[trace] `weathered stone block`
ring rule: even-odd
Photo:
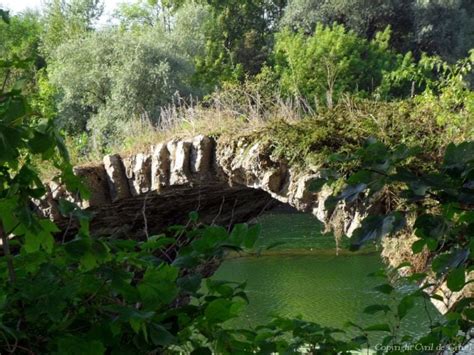
[[[106,171],[110,194],[112,202],[125,198],[130,197],[131,195],[129,187],[128,180],[125,173],[125,169],[121,157],[117,154],[113,155],[109,155],[105,156],[103,160],[105,171]]]
[[[50,189],[51,198],[55,200],[59,200],[60,198],[64,198],[65,194],[65,190],[64,187],[55,181],[51,181],[48,183],[49,191]]]
[[[125,171],[129,183],[130,193],[134,196],[149,192],[151,188],[151,155],[149,154],[137,153],[139,154],[134,155],[123,160]]]
[[[34,200],[32,201],[35,205],[41,217],[48,218],[54,221],[58,221],[62,218],[57,203],[53,198],[50,186],[51,182],[45,184],[46,192],[43,197],[38,200]],[[55,182],[54,185],[59,186]]]
[[[262,182],[262,187],[266,190],[274,193],[278,193],[280,191],[283,179],[284,179],[283,172],[279,169],[275,169],[277,170],[273,170],[265,172]]]
[[[107,175],[103,164],[98,165],[90,166],[83,166],[74,168],[74,174],[82,179],[84,183],[87,187],[90,193],[89,200],[81,199],[81,207],[86,208],[93,206],[98,206],[111,203],[111,198],[109,192],[107,180]]]
[[[190,160],[190,166],[192,174],[197,174],[203,177],[209,174],[211,169],[212,158],[213,152],[213,142],[210,138],[203,135],[199,135],[193,139],[192,144]]]
[[[152,147],[151,162],[151,191],[160,190],[160,188],[169,184],[170,172],[170,153],[167,147],[167,145],[162,143]]]
[[[170,185],[185,185],[191,181],[190,162],[190,154],[192,143],[187,141],[178,141],[176,142],[170,142],[167,146],[170,152],[171,160],[171,164]]]

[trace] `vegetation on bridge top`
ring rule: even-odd
[[[137,241],[90,237],[88,213],[65,199],[58,204],[63,215],[79,220],[79,231],[73,240],[53,238],[59,231],[52,221],[38,217],[30,203],[45,194],[41,170],[58,173],[57,179],[87,197],[87,191],[72,171],[72,165],[96,159],[107,153],[144,150],[166,137],[208,134],[227,142],[238,138],[260,143],[274,156],[302,166],[334,165],[342,174],[322,176],[315,189],[325,183],[342,182],[327,207],[372,195],[394,185],[397,199],[405,200],[407,209],[367,217],[356,231],[353,248],[400,230],[408,214],[416,215],[415,233],[418,240],[411,246],[413,254],[428,250],[433,257],[432,272],[408,277],[411,281],[432,280],[457,293],[472,284],[474,214],[474,102],[472,67],[474,63],[474,3],[469,0],[379,0],[380,7],[364,0],[223,0],[139,0],[120,5],[110,25],[97,25],[104,6],[100,0],[48,0],[40,12],[28,11],[13,15],[0,8],[0,235],[3,253],[0,258],[0,348],[10,353],[104,354],[151,353],[346,353],[370,345],[368,333],[385,333],[382,345],[419,350],[415,345],[444,348],[464,345],[473,323],[472,299],[467,297],[453,305],[444,319],[431,324],[430,331],[417,339],[399,333],[399,325],[418,297],[425,301],[431,298],[417,288],[394,305],[378,304],[363,310],[368,314],[384,313],[391,322],[364,327],[351,323],[361,335],[344,341],[337,337],[340,331],[297,319],[279,319],[255,329],[229,329],[224,322],[236,316],[247,299],[242,285],[209,280],[206,266],[218,264],[227,250],[251,249],[260,231],[257,226],[237,225],[230,231],[222,227],[200,225],[196,213],[190,213],[188,226],[173,226],[164,234]],[[385,282],[376,291],[393,296],[394,287]],[[406,166],[407,161],[414,162],[416,170]]]

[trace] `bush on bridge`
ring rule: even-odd
[[[343,93],[351,93],[366,96],[380,85],[384,73],[393,70],[397,63],[397,56],[388,49],[388,42],[390,38],[390,30],[388,29],[378,34],[374,40],[370,41],[357,36],[354,32],[348,31],[341,25],[326,26],[318,24],[313,35],[309,36],[303,32],[295,33],[286,30],[278,34],[275,47],[276,71],[280,73],[281,77],[280,83],[283,94],[305,98],[311,105],[315,99],[317,104],[332,108],[341,97]]]

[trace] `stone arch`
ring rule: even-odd
[[[366,208],[358,202],[350,206],[341,204],[334,210],[327,210],[324,203],[332,191],[324,190],[317,194],[309,191],[309,185],[315,179],[320,177],[320,172],[309,169],[303,171],[283,160],[275,159],[265,151],[259,142],[249,142],[244,137],[231,141],[220,141],[204,135],[199,135],[190,139],[175,139],[152,146],[149,151],[123,157],[117,154],[104,156],[102,164],[75,167],[74,172],[83,179],[91,194],[89,200],[83,200],[55,182],[48,183],[48,193],[38,206],[43,215],[52,219],[63,229],[69,225],[71,233],[75,231],[69,221],[60,215],[58,208],[58,199],[65,198],[78,204],[93,214],[91,225],[92,232],[96,234],[126,233],[130,236],[139,236],[145,233],[156,233],[167,225],[185,222],[188,212],[197,209],[205,223],[214,222],[224,224],[243,222],[257,215],[276,201],[287,204],[302,212],[310,212],[328,227],[340,234],[345,233],[350,235],[358,226]]]

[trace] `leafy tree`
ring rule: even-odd
[[[166,29],[170,29],[172,20],[172,14],[175,9],[181,5],[182,1],[174,2],[176,1],[144,0],[138,0],[132,3],[120,3],[115,13],[115,17],[118,18],[122,26],[129,28],[146,25],[151,26],[159,25]]]
[[[433,0],[431,1],[417,1],[414,11],[414,43],[416,52],[421,51],[431,54],[437,55],[452,63],[461,58],[465,57],[470,49],[474,49],[474,3],[469,0]]]
[[[127,30],[131,30],[142,33],[153,31],[153,27],[157,27],[166,32],[166,36],[170,36],[172,42],[176,43],[191,58],[203,56],[205,48],[207,26],[211,16],[209,6],[193,1],[148,1],[140,0],[134,3],[121,3],[114,16],[120,21],[120,28]]]
[[[302,32],[294,33],[287,30],[278,34],[275,48],[276,56],[276,69],[281,75],[281,86],[284,93],[304,98],[311,102],[315,99],[320,103],[324,103],[331,108],[344,92],[361,93],[370,93],[380,84],[384,71],[390,70],[395,66],[397,57],[388,48],[388,44],[390,33],[388,29],[384,32],[377,35],[375,40],[370,42],[357,36],[353,31],[346,31],[342,25],[335,24],[331,26],[317,25],[314,35],[308,36]]]
[[[411,13],[414,0],[378,0],[374,1],[360,0],[294,0],[289,2],[281,22],[282,27],[288,27],[296,31],[303,31],[310,34],[314,32],[317,23],[329,25],[335,22],[343,25],[348,29],[369,40],[375,38],[376,33],[384,30],[389,25],[392,30],[392,44],[396,49],[404,51],[410,48],[406,45],[411,41],[410,37],[413,25]]]
[[[108,142],[113,143],[113,137],[119,138],[120,124],[134,118],[138,118],[157,123],[160,116],[160,107],[170,102],[174,94],[178,92],[185,96],[193,93],[190,82],[193,71],[192,62],[180,48],[158,27],[152,31],[140,32],[123,32],[110,29],[101,31],[67,43],[58,48],[49,67],[49,76],[52,84],[60,90],[59,117],[60,124],[71,132],[79,132],[85,129],[90,129],[94,132],[98,147],[102,146],[102,137],[107,137]]]
[[[432,1],[414,0],[378,0],[374,1],[360,0],[294,0],[289,2],[281,22],[282,27],[288,27],[296,31],[302,30],[307,33],[313,33],[317,23],[329,25],[335,22],[342,24],[359,35],[368,39],[373,39],[376,33],[383,30],[389,25],[392,29],[391,45],[400,52],[412,51],[418,59],[422,51],[430,55],[439,55],[444,59],[452,62],[467,55],[467,51],[474,46],[473,28],[474,8],[471,0],[436,0]]]
[[[26,98],[30,105],[32,110],[43,115],[43,117],[52,118],[56,113],[56,109],[54,100],[55,90],[48,81],[46,72],[47,68],[47,63],[40,50],[41,44],[41,37],[43,33],[43,22],[39,13],[31,12],[24,12],[21,14],[13,16],[9,19],[9,24],[0,21],[0,56],[2,60],[0,67],[0,77],[3,78],[3,90],[6,90],[19,81],[20,79],[23,83],[22,91],[28,94]],[[15,62],[15,66],[10,65]]]
[[[224,1],[212,0],[206,0],[211,9],[212,19],[209,25],[207,36],[208,40],[206,50],[206,55],[202,58],[198,58],[197,64],[199,76],[202,82],[212,86],[226,80],[240,80],[246,75],[256,75],[266,61],[271,48],[272,34],[275,29],[275,24],[278,20],[287,1],[249,0],[228,0]]]
[[[0,20],[0,57],[2,61],[2,65],[0,65],[0,75],[3,79],[0,89],[4,90],[8,88],[19,79],[22,78],[28,83],[30,92],[35,89],[32,85],[36,70],[44,67],[45,63],[43,59],[39,54],[38,49],[41,30],[41,26],[38,13],[26,12],[9,18],[9,25]],[[11,66],[11,61],[16,61],[16,67]]]
[[[103,4],[101,0],[49,0],[45,3],[44,10],[44,31],[42,37],[42,50],[46,57],[51,56],[55,49],[61,44],[70,39],[73,39],[83,35],[92,29],[94,24],[102,14],[103,10]]]
[[[1,260],[2,275],[1,292],[3,300],[8,288],[12,292],[16,292],[16,282],[21,277],[18,269],[17,258],[13,254],[12,246],[18,250],[18,242],[23,241],[28,249],[33,245],[49,250],[53,242],[52,233],[56,228],[50,220],[39,220],[31,208],[32,199],[37,199],[44,195],[46,191],[39,177],[35,158],[43,162],[49,160],[54,161],[54,165],[61,173],[59,177],[72,190],[81,189],[81,185],[72,173],[72,168],[68,160],[67,152],[52,120],[43,120],[31,111],[27,98],[23,95],[24,82],[18,81],[10,87],[3,87],[0,91],[0,222],[0,235],[3,253]],[[7,73],[14,69],[21,69],[24,61],[16,58],[4,64]],[[4,22],[10,23],[8,14],[0,8],[0,16]],[[2,335],[6,331],[2,321]]]
[[[173,25],[170,32],[171,41],[184,51],[189,58],[194,61],[196,57],[201,57],[205,55],[206,45],[207,40],[206,33],[210,16],[210,10],[209,6],[200,4],[192,1],[191,2],[187,2],[181,6],[174,12],[173,21]]]
[[[473,93],[469,90],[469,79],[472,74],[472,67],[474,63],[474,50],[471,50],[469,56],[459,60],[455,64],[450,64],[439,57],[435,56],[422,55],[419,61],[415,61],[411,52],[406,53],[393,70],[385,73],[381,85],[376,91],[386,99],[392,97],[408,97],[423,93],[424,97],[431,94],[437,97],[441,95],[441,103],[453,106],[445,111],[455,112],[470,101],[465,98]]]

